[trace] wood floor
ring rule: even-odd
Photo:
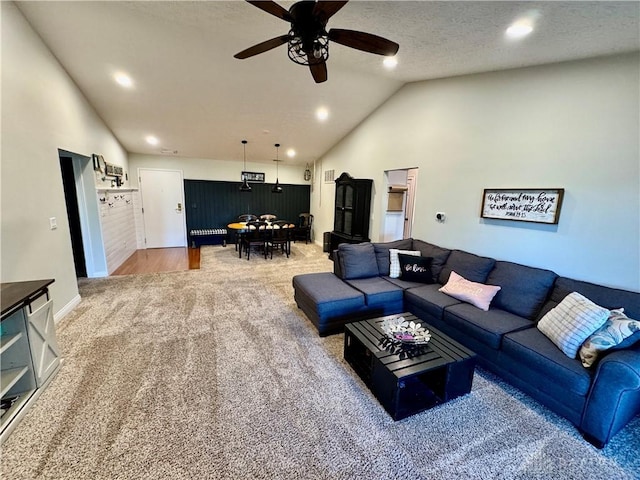
[[[162,248],[138,250],[133,254],[117,269],[111,275],[122,275],[163,272],[176,271],[181,271],[200,268],[200,248],[175,247],[177,248]]]

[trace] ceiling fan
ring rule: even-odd
[[[337,43],[369,53],[388,56],[395,55],[399,48],[398,44],[387,39],[368,33],[343,29],[335,29],[326,30],[327,21],[349,1],[323,1],[303,0],[293,4],[288,11],[273,1],[256,0],[245,0],[249,3],[266,12],[290,23],[291,28],[288,34],[279,36],[265,41],[237,53],[234,57],[240,59],[248,58],[275,48],[284,44],[288,44],[288,57],[297,64],[308,66],[316,83],[327,81],[327,70],[326,61],[329,56],[329,41]]]

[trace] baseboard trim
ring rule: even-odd
[[[78,293],[74,298],[61,309],[58,312],[54,313],[54,323],[57,324],[77,306],[81,301],[81,297]]]

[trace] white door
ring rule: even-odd
[[[139,177],[139,184],[142,202],[146,248],[182,247],[186,245],[186,226],[184,208],[183,171],[171,170],[145,169],[138,169]]]
[[[406,196],[404,216],[404,221],[403,238],[410,238],[412,234],[412,227],[414,212],[415,194],[417,179],[418,169],[409,169],[407,177],[407,188],[408,188]]]

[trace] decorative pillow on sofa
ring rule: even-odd
[[[448,282],[438,290],[457,299],[471,304],[485,311],[488,311],[490,302],[501,288],[500,286],[487,285],[470,281],[459,275],[455,271],[451,271]]]
[[[373,243],[374,248],[378,265],[379,275],[384,276],[388,276],[390,272],[390,256],[389,249],[393,248],[398,249],[407,250],[412,249],[412,238],[387,242],[379,243]]]
[[[373,245],[368,242],[357,244],[349,244],[343,243],[338,246],[342,267],[343,277],[348,280],[352,279],[367,278],[378,276],[378,266],[376,260],[375,251]]]
[[[559,304],[548,312],[538,323],[537,328],[557,346],[570,358],[575,358],[579,348],[590,335],[603,326],[610,314],[609,310],[599,306],[577,292],[571,292]]]
[[[584,367],[591,367],[597,359],[599,353],[621,344],[626,338],[630,337],[636,333],[640,332],[640,321],[636,320],[630,319],[625,315],[623,309],[612,310],[604,325],[593,333],[583,344],[579,351],[579,356]]]
[[[399,253],[398,256],[400,264],[400,276],[399,278],[406,281],[430,284],[434,283],[431,269],[432,257],[408,255]]]
[[[418,251],[403,250],[395,249],[389,249],[390,259],[390,270],[389,277],[394,278],[400,278],[400,264],[398,254],[403,254],[407,255],[420,256],[422,252]]]

